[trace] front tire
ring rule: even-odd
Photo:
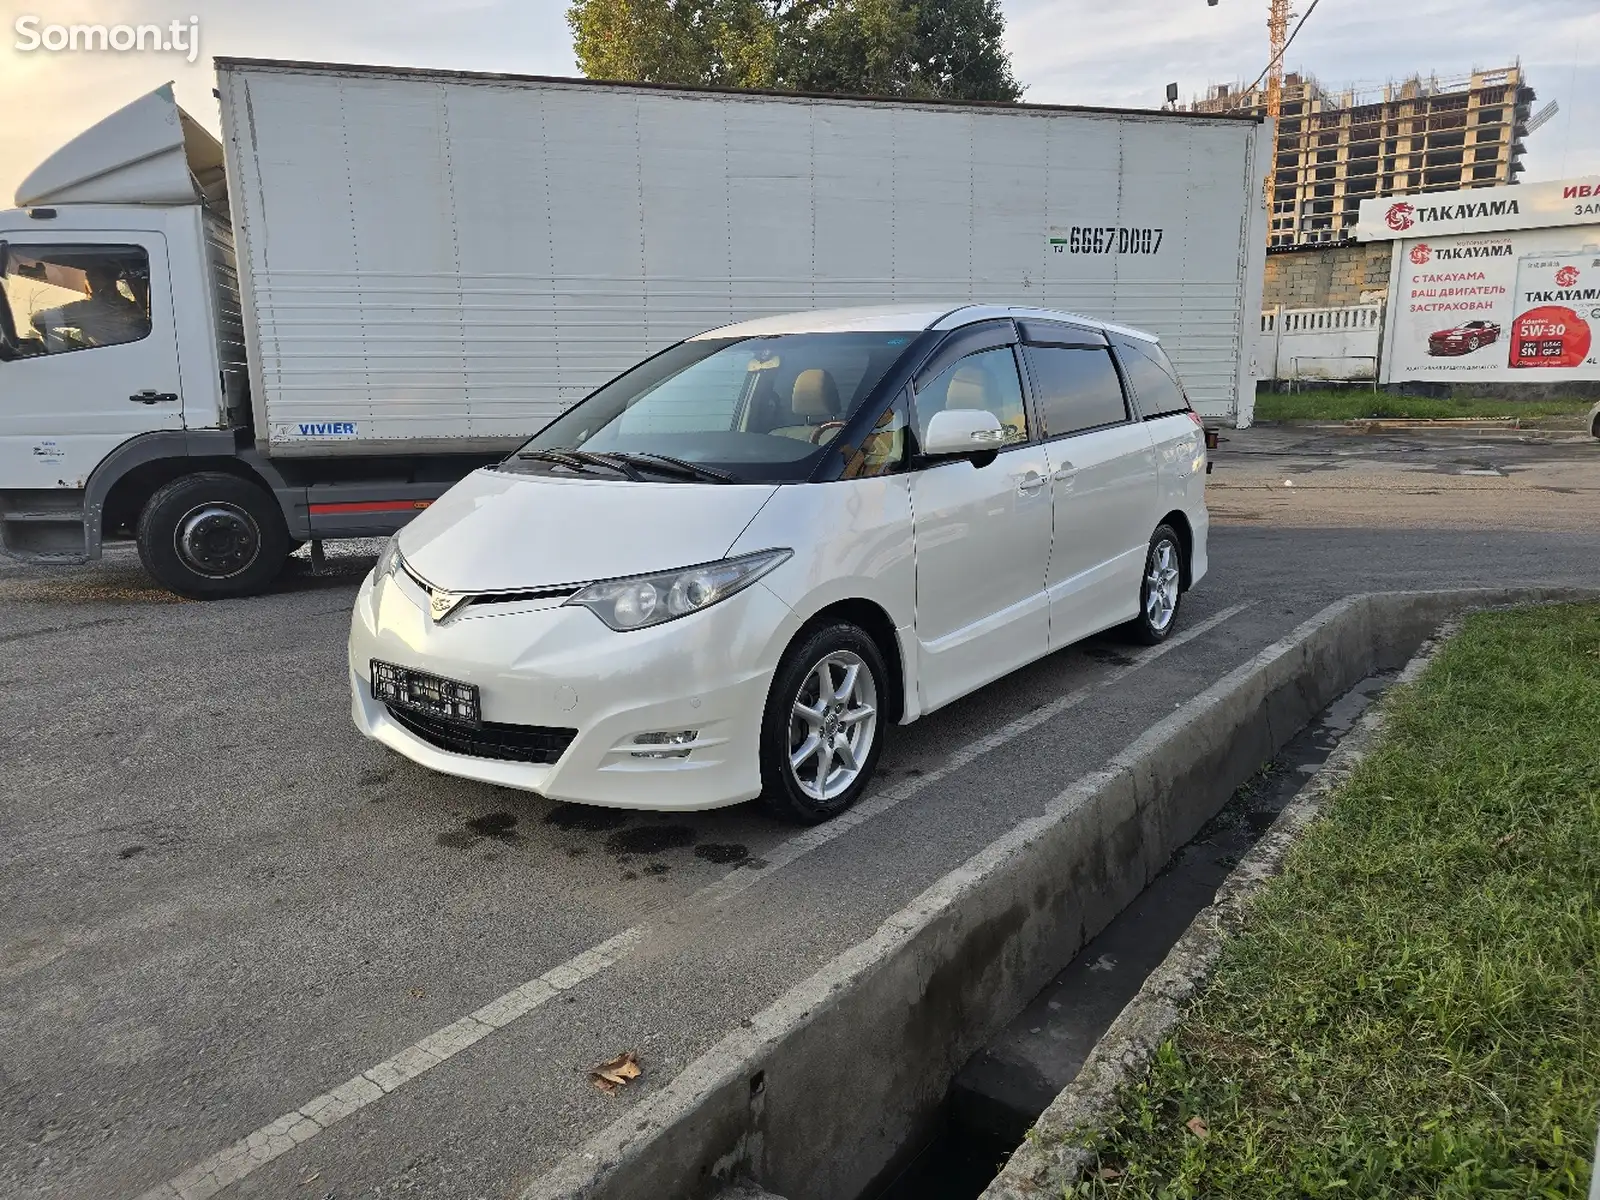
[[[289,554],[289,537],[282,513],[275,499],[258,484],[222,472],[204,472],[182,477],[165,485],[153,495],[141,513],[137,529],[138,550],[145,569],[162,586],[178,594],[195,599],[221,599],[259,594],[278,576]]]
[[[776,672],[762,723],[760,751],[764,802],[777,816],[814,825],[838,815],[855,803],[867,787],[879,756],[888,678],[881,653],[870,635],[848,622],[834,622],[811,631],[788,650]]]
[[[1140,587],[1139,615],[1125,627],[1134,641],[1146,645],[1156,645],[1166,640],[1175,628],[1182,596],[1182,581],[1184,554],[1182,540],[1170,525],[1163,524],[1156,529],[1150,541]]]

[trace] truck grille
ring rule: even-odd
[[[448,752],[481,758],[551,765],[557,761],[577,735],[577,729],[517,725],[485,722],[476,728],[387,705],[388,713],[397,723],[428,743]]]

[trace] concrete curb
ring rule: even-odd
[[[1093,1161],[1092,1144],[1117,1105],[1122,1086],[1144,1074],[1155,1052],[1179,1024],[1191,1000],[1202,990],[1226,941],[1244,925],[1249,901],[1262,886],[1280,872],[1288,852],[1317,816],[1325,799],[1344,784],[1382,733],[1387,713],[1380,699],[1362,717],[1219,888],[1214,903],[1197,914],[1187,930],[1097,1043],[1079,1074],[1048,1107],[980,1200],[1036,1200],[1040,1197],[1064,1195]],[[1418,678],[1459,623],[1449,621],[1409,662],[1396,681],[1408,684]]]
[[[734,1179],[750,1180],[794,1200],[833,1200],[860,1195],[895,1174],[932,1131],[950,1082],[962,1065],[1133,898],[1223,804],[1240,781],[1269,759],[1319,711],[1368,675],[1398,667],[1446,620],[1470,608],[1600,598],[1600,589],[1527,588],[1361,595],[1335,603],[1155,725],[1100,771],[1071,785],[1044,808],[929,888],[879,928],[727,1036],[523,1192],[524,1199],[656,1200],[707,1196]]]

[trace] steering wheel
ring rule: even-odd
[[[809,440],[814,445],[820,445],[822,437],[831,428],[836,430],[845,427],[846,421],[828,421],[814,428]]]

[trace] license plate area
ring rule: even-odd
[[[378,702],[436,718],[474,727],[481,726],[479,686],[449,679],[372,659],[371,664],[371,693]]]

